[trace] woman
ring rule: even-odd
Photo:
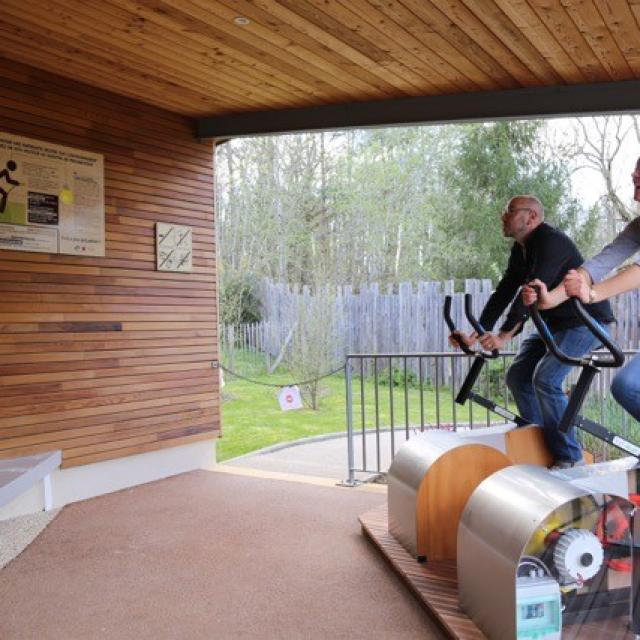
[[[584,303],[595,303],[636,288],[640,288],[640,256],[636,256],[635,263],[603,281],[604,276],[631,256],[640,251],[640,216],[629,223],[613,242],[606,246],[598,255],[584,263],[579,269],[568,271],[560,285],[551,291],[547,291],[543,283],[536,279],[523,289],[524,304],[531,305],[537,298],[541,309],[555,307],[569,297],[577,297]],[[614,378],[611,389],[612,394],[621,406],[637,420],[640,420],[640,353],[627,362]],[[634,200],[640,203],[640,157],[632,174],[634,188]],[[538,295],[533,287],[538,287]]]

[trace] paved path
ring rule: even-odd
[[[347,437],[343,434],[332,434],[303,439],[266,448],[222,463],[231,466],[280,473],[286,473],[334,479],[336,481],[347,480],[348,474]],[[355,478],[361,480],[370,479],[380,472],[387,472],[392,459],[392,449],[396,452],[405,441],[406,433],[404,428],[399,428],[394,431],[394,441],[392,445],[390,431],[381,431],[376,439],[375,431],[367,433],[364,448],[362,434],[358,433],[354,439],[354,453],[355,467],[359,469],[368,469],[366,473],[357,472]],[[471,434],[462,423],[459,427],[463,433]],[[492,429],[503,430],[506,425],[495,425]],[[413,435],[414,431],[411,427],[408,434]]]
[[[348,478],[347,440],[345,435],[339,434],[305,439],[268,448],[240,457],[229,460],[224,463],[234,467],[243,467],[267,471],[324,477],[340,481]],[[387,431],[379,434],[380,450],[380,460],[378,465],[375,433],[367,434],[365,451],[366,461],[366,468],[374,472],[378,470],[387,471],[391,460],[391,434]],[[355,458],[356,467],[363,468],[362,440],[360,436],[356,441]],[[405,432],[397,430],[394,435],[395,451],[405,441]],[[356,478],[363,479],[371,477],[372,473],[357,473]]]

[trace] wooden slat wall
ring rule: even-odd
[[[105,155],[106,257],[91,258],[0,250],[0,457],[10,457],[59,448],[63,450],[63,466],[68,467],[213,438],[219,431],[218,377],[210,362],[217,360],[216,283],[213,198],[213,149],[211,143],[200,143],[193,139],[192,123],[186,118],[0,58],[2,131],[89,150]],[[155,272],[155,221],[173,222],[194,227],[194,268],[191,274]]]

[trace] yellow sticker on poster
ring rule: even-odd
[[[0,249],[7,249],[93,256],[105,256],[104,160],[102,155],[69,147],[0,132]],[[26,227],[23,233],[16,233],[16,226]],[[24,242],[16,242],[19,236]]]

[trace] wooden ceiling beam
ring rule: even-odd
[[[422,124],[438,124],[455,122],[616,113],[640,112],[640,79],[615,82],[545,87],[529,87],[521,89],[439,96],[430,96],[330,105],[307,108],[261,111],[222,116],[200,118],[196,120],[196,134],[198,138],[213,138],[219,141],[239,137],[306,131],[316,131],[351,128]]]

